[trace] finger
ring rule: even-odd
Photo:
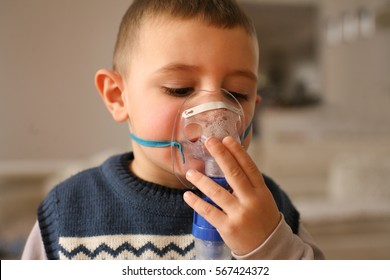
[[[241,145],[232,137],[229,136],[224,138],[222,142],[241,167],[246,176],[254,187],[265,186],[264,179],[261,172],[255,163],[249,155]]]
[[[204,194],[220,207],[223,211],[228,212],[235,208],[236,198],[227,190],[203,174],[195,170],[189,170],[186,174],[186,179],[194,185]]]
[[[190,191],[188,191],[184,193],[183,197],[185,202],[201,216],[205,219],[212,225],[216,228],[218,229],[221,225],[225,224],[226,216],[221,210],[207,202],[202,199]]]
[[[214,137],[210,137],[205,143],[207,148],[211,155],[212,155],[224,174],[229,184],[237,196],[248,195],[252,195],[252,187],[250,181],[237,160],[225,146],[218,139]]]

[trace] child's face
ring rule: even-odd
[[[123,97],[129,119],[130,131],[140,138],[151,140],[171,140],[174,122],[177,113],[188,94],[199,89],[214,91],[223,88],[232,92],[244,94],[246,96],[237,95],[245,113],[246,127],[253,117],[255,105],[258,100],[256,92],[257,86],[258,52],[257,41],[246,33],[243,28],[225,29],[208,26],[196,20],[163,20],[149,20],[140,31],[139,43],[136,47],[129,60],[127,76],[122,78],[125,83]],[[134,173],[143,179],[172,187],[180,187],[180,183],[176,178],[172,170],[171,148],[153,148],[140,146],[133,142],[135,159],[131,166]],[[250,140],[250,136],[245,139],[243,144],[247,146]]]

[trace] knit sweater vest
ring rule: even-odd
[[[43,241],[48,259],[195,259],[194,240],[191,234],[192,227],[193,211],[184,201],[182,197],[185,191],[171,188],[141,180],[129,171],[129,162],[134,158],[132,153],[110,157],[101,166],[81,172],[65,181],[54,188],[40,205],[38,211],[38,219]],[[299,225],[299,214],[290,201],[286,194],[268,177],[264,176],[266,184],[271,191],[281,213],[292,230],[296,235]]]

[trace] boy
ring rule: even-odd
[[[123,17],[116,44],[113,70],[102,69],[96,73],[95,84],[115,122],[128,122],[132,137],[133,152],[112,157],[100,166],[80,173],[60,184],[51,191],[39,208],[38,220],[27,242],[23,258],[57,259],[191,259],[195,257],[193,238],[191,234],[193,209],[215,226],[236,259],[308,259],[323,258],[322,254],[300,223],[298,213],[287,197],[272,180],[262,175],[245,151],[251,137],[250,132],[241,145],[230,136],[221,141],[212,137],[206,140],[206,147],[223,171],[233,192],[228,192],[199,172],[190,169],[185,175],[186,179],[220,206],[221,210],[205,202],[194,193],[183,189],[183,185],[172,171],[171,147],[152,147],[144,143],[171,139],[176,115],[186,96],[198,90],[217,91],[222,88],[235,94],[242,106],[249,128],[256,104],[260,101],[256,94],[258,59],[257,40],[253,26],[234,1],[226,0],[163,0],[136,0]]]

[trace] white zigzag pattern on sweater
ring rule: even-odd
[[[60,247],[59,258],[64,259],[82,260],[91,259],[99,260],[104,259],[152,259],[156,260],[163,259],[194,259],[195,255],[194,244],[194,240],[192,234],[186,235],[167,236],[157,235],[111,235],[88,237],[60,237],[59,242]]]

